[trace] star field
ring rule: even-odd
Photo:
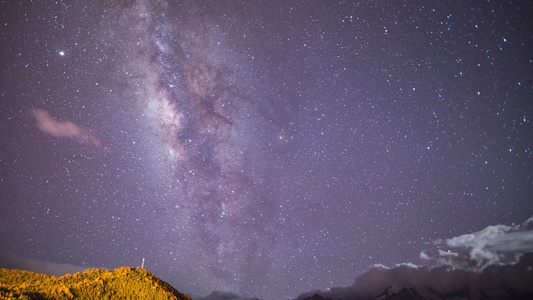
[[[527,1],[484,1],[461,3],[403,1],[388,4],[369,1],[270,1],[263,3],[240,1],[138,1],[0,1],[0,135],[0,244],[4,250],[29,258],[84,267],[138,266],[145,256],[147,269],[182,292],[204,296],[217,289],[268,300],[292,297],[306,291],[347,285],[374,264],[425,263],[425,256],[438,257],[435,241],[448,239],[498,224],[514,226],[533,216],[533,41],[532,4]]]

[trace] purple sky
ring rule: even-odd
[[[2,1],[0,5],[0,245],[9,256],[83,267],[139,266],[144,256],[146,268],[181,291],[202,296],[219,289],[266,299],[290,298],[309,290],[351,285],[356,277],[376,264],[391,266],[400,263],[449,263],[442,251],[460,238],[459,247],[475,247],[459,237],[502,223],[511,232],[533,215],[533,3],[529,1],[396,1],[384,3],[371,1],[147,1]]]

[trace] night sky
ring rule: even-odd
[[[533,213],[533,1],[321,1],[315,0],[231,1],[199,0],[43,1],[0,1],[0,245],[4,252],[49,263],[113,269],[122,266],[139,266],[145,257],[144,267],[182,292],[204,296],[217,289],[267,299],[294,297],[305,291],[353,284],[354,279],[375,264],[390,266],[407,262],[418,265],[443,263],[442,254],[458,237],[500,224],[514,233]]]

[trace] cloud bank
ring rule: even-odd
[[[204,297],[189,295],[192,299],[197,300],[260,300],[257,298],[250,298],[241,296],[231,292],[223,291],[214,291],[208,295]]]
[[[51,276],[56,276],[58,277],[63,276],[66,274],[72,274],[84,271],[88,268],[86,268],[69,264],[60,264],[41,261],[37,259],[23,257],[16,254],[0,248],[0,268],[13,269],[23,270],[46,274],[46,275]]]
[[[92,133],[83,129],[77,125],[72,122],[68,121],[57,121],[52,118],[50,114],[46,110],[40,109],[35,109],[31,111],[32,116],[37,120],[37,125],[40,130],[45,133],[55,137],[64,137],[72,139],[82,144],[91,145],[98,148],[102,147],[101,143],[96,136]]]
[[[334,288],[327,291],[311,291],[300,295],[297,299],[305,299],[316,294],[315,299],[385,299],[392,295],[397,296],[402,292],[414,290],[420,296],[429,299],[508,299],[533,297],[533,237],[533,217],[520,226],[506,226],[502,225],[490,226],[480,231],[451,238],[444,241],[438,241],[434,244],[439,247],[446,246],[453,249],[447,250],[438,249],[438,257],[433,258],[421,251],[420,258],[426,261],[434,261],[433,265],[419,267],[411,263],[399,265],[390,268],[380,265],[376,265],[357,278],[351,286]]]
[[[517,262],[519,257],[525,253],[533,250],[533,229],[529,227],[533,221],[533,216],[521,225],[515,226],[508,226],[502,225],[490,226],[480,231],[448,239],[444,242],[446,246],[458,252],[455,252],[451,250],[445,251],[439,249],[439,257],[437,260],[439,265],[446,265],[467,270],[479,271],[490,265],[503,263],[505,264]]]

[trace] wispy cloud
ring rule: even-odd
[[[92,133],[80,127],[72,122],[68,121],[57,121],[52,118],[48,111],[41,109],[33,109],[31,112],[32,116],[37,120],[37,125],[40,130],[45,133],[55,137],[64,137],[72,139],[80,143],[94,146],[98,148],[102,147],[101,143],[96,136]]]

